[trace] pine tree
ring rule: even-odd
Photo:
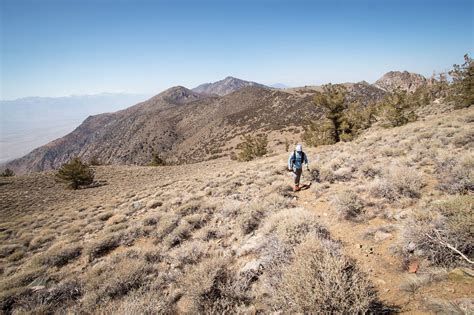
[[[473,59],[468,56],[468,54],[464,54],[464,63],[461,65],[453,64],[453,69],[449,73],[453,79],[452,88],[452,93],[451,97],[456,103],[456,108],[462,108],[471,106],[474,102],[474,64]]]
[[[334,142],[338,142],[341,140],[340,137],[343,132],[342,127],[344,117],[343,112],[346,107],[345,101],[346,89],[343,85],[335,84],[337,85],[328,84],[323,86],[323,92],[318,92],[315,97],[314,103],[323,107],[327,110],[326,118],[331,121],[332,125],[333,132],[331,133],[334,137]]]
[[[412,121],[416,120],[416,116],[414,112],[414,107],[409,100],[409,96],[407,92],[397,88],[394,92],[386,96],[381,105],[378,112],[379,112],[380,116],[385,122],[387,127],[395,127],[404,125]]]
[[[0,176],[5,177],[11,177],[15,175],[15,174],[11,169],[7,168],[1,173],[1,175]]]
[[[75,157],[70,161],[62,165],[58,171],[56,175],[57,180],[61,182],[68,183],[70,188],[74,189],[78,189],[80,186],[92,184],[94,179],[94,172],[92,168],[88,165],[82,162],[79,157]]]

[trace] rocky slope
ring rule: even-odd
[[[213,83],[208,83],[202,84],[197,87],[192,89],[194,91],[200,93],[208,94],[210,95],[215,94],[221,96],[223,96],[249,86],[257,87],[266,88],[266,86],[255,82],[247,81],[229,76],[224,79]]]

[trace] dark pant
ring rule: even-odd
[[[295,185],[299,185],[302,173],[302,168],[300,169],[295,169],[294,171],[295,175],[294,180]]]

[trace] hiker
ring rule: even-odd
[[[300,181],[303,169],[303,164],[306,164],[306,167],[309,172],[308,160],[307,155],[302,151],[302,147],[301,143],[296,145],[296,150],[290,154],[290,156],[288,160],[288,171],[292,171],[293,173],[295,187],[294,185],[294,191],[296,191],[300,190]]]

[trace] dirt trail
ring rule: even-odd
[[[340,187],[335,187],[322,193],[317,190],[317,184],[313,184],[311,188],[307,190],[298,192],[297,197],[297,204],[316,213],[320,219],[322,224],[327,227],[334,239],[342,242],[344,253],[356,260],[361,269],[367,273],[377,289],[381,301],[384,305],[389,306],[399,307],[400,311],[410,313],[416,311],[417,314],[423,313],[420,309],[419,301],[410,293],[400,290],[401,285],[405,282],[408,273],[403,270],[401,259],[391,252],[391,248],[397,240],[399,231],[396,230],[390,233],[391,237],[381,241],[376,241],[372,238],[363,237],[368,230],[394,223],[377,217],[363,222],[356,222],[340,219],[335,209],[331,206],[330,197]]]

